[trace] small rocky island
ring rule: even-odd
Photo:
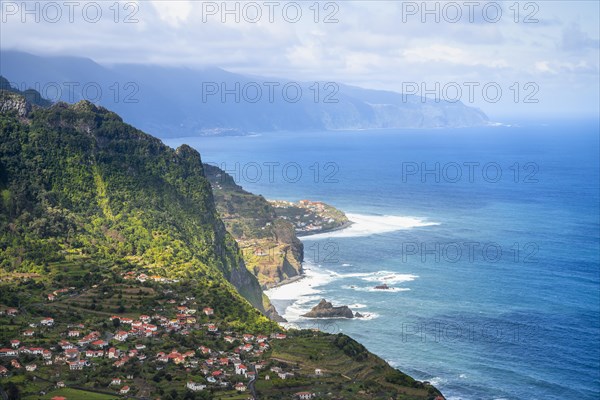
[[[334,307],[331,302],[329,302],[324,299],[322,299],[312,310],[301,316],[311,318],[354,318],[354,315],[352,311],[348,306],[344,306]]]

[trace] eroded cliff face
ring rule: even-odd
[[[302,275],[303,245],[296,235],[294,225],[288,221],[278,218],[272,205],[261,196],[250,193],[235,183],[232,177],[217,167],[205,164],[204,168],[207,177],[211,183],[217,209],[228,231],[235,239],[241,249],[246,267],[258,280],[262,288],[269,288],[285,280]]]

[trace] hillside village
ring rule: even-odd
[[[439,393],[430,385],[412,380],[368,353],[365,348],[345,336],[324,334],[317,330],[256,332],[238,329],[227,318],[185,291],[176,290],[179,281],[141,272],[130,271],[120,275],[120,283],[110,285],[129,289],[128,293],[146,296],[151,288],[162,290],[159,305],[151,308],[148,313],[92,311],[80,322],[74,322],[72,313],[90,296],[101,288],[98,283],[86,288],[66,287],[47,292],[39,291],[31,306],[17,307],[0,306],[0,382],[4,388],[19,383],[22,392],[18,398],[43,399],[113,399],[121,397],[175,399],[252,399],[261,398],[292,399],[332,398],[365,399],[372,398],[371,391],[389,390],[396,394],[400,383],[415,398],[434,399]],[[346,387],[347,395],[342,397],[333,394]],[[132,296],[126,304],[134,304]],[[348,377],[354,373],[359,379]]]
[[[7,307],[0,310],[0,319],[11,319],[19,322],[25,327],[0,348],[0,376],[5,377],[24,374],[39,377],[54,377],[56,389],[68,386],[68,376],[74,376],[112,365],[112,378],[105,377],[103,386],[93,388],[121,395],[143,394],[143,389],[137,386],[135,375],[129,371],[149,364],[159,375],[175,369],[185,373],[189,378],[182,388],[193,392],[208,390],[234,390],[242,393],[247,391],[249,384],[257,378],[257,373],[266,369],[265,351],[269,349],[271,340],[286,340],[285,333],[253,334],[223,329],[221,320],[212,308],[197,303],[194,297],[179,297],[173,291],[165,290],[173,297],[166,301],[164,307],[155,308],[152,315],[141,314],[131,317],[112,315],[100,325],[105,329],[98,329],[98,324],[69,324],[59,318],[45,317],[33,319],[17,308]],[[205,341],[193,339],[182,341],[186,344],[164,350],[160,344],[161,338],[166,337],[206,337]],[[123,275],[124,279],[140,282],[152,281],[164,283],[175,282],[161,277],[129,272]],[[262,379],[278,378],[282,380],[294,376],[293,372],[279,366],[270,366]],[[56,290],[46,296],[47,302],[56,302],[77,290],[73,287]],[[312,393],[300,392],[297,398],[312,398]],[[209,347],[209,343],[219,342],[218,349]]]

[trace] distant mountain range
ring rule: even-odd
[[[90,100],[118,113],[128,122],[159,137],[172,137],[273,131],[340,130],[389,128],[432,128],[481,126],[488,124],[488,117],[481,111],[458,102],[452,103],[392,92],[366,89],[330,82],[296,82],[290,80],[240,75],[217,68],[192,69],[188,68],[126,64],[103,66],[87,58],[54,56],[44,57],[16,51],[1,51],[0,56],[0,74],[21,90],[36,88],[43,97],[72,103],[82,100]]]

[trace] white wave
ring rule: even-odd
[[[362,278],[363,280],[371,282],[392,283],[390,284],[397,283],[414,281],[419,276],[411,274],[400,274],[388,271],[381,271],[368,275]]]
[[[419,217],[383,215],[368,215],[347,213],[346,215],[352,223],[349,227],[341,230],[313,235],[306,238],[310,240],[326,238],[357,237],[367,236],[409,229],[413,228],[439,225],[439,223],[427,221]]]
[[[391,271],[381,270],[383,271],[360,273],[337,273],[333,271],[329,273],[331,278],[336,278],[340,279],[347,278],[360,278],[366,281],[372,282],[393,283],[407,282],[415,280],[419,276],[412,274],[404,274],[396,273]]]
[[[428,381],[434,386],[438,386],[441,384],[447,383],[447,379],[439,377],[435,377],[427,380]]]
[[[375,319],[379,317],[379,314],[375,313],[368,312],[365,312],[361,313],[362,317],[355,317],[355,319],[360,320],[371,320]]]
[[[360,309],[368,307],[364,304],[357,303],[355,304],[348,305],[349,308],[352,309]]]
[[[321,293],[320,287],[332,281],[334,277],[332,277],[330,271],[323,270],[319,270],[315,268],[304,266],[304,276],[300,279],[291,283],[266,290],[265,293],[270,299],[279,300],[299,300],[307,296],[313,296]]]
[[[412,289],[408,288],[390,287],[387,289],[376,289],[373,287],[369,287],[347,286],[342,286],[342,288],[347,289],[358,291],[367,292],[383,292],[381,293],[390,292],[398,292],[409,291]]]
[[[344,263],[343,262],[342,267],[350,267],[354,265],[348,263]]]

